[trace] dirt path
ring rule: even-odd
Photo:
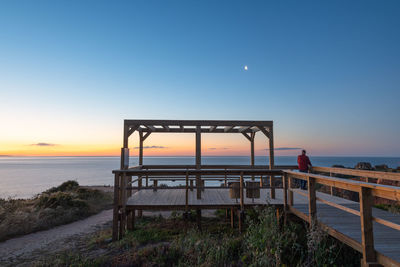
[[[112,216],[113,210],[106,210],[82,220],[50,229],[26,235],[8,240],[4,242],[0,242],[0,266],[29,266],[29,263],[46,255],[50,255],[63,250],[77,246],[77,243],[81,242],[82,237],[104,228],[111,227]],[[156,216],[160,215],[164,217],[169,217],[172,213],[168,211],[156,211],[154,212],[143,212],[144,216]],[[204,210],[202,215],[205,217],[214,217],[214,211],[210,210]]]
[[[94,232],[112,220],[112,210],[105,210],[100,213],[79,221],[56,227],[51,229],[30,234],[8,240],[0,243],[0,266],[6,265],[14,265],[22,262],[24,258],[35,258],[35,255],[40,256],[44,250],[48,250],[49,247],[52,253],[53,252],[73,246],[74,242],[71,238]]]

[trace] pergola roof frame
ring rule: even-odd
[[[124,126],[128,138],[133,132],[137,131],[145,133],[154,132],[160,133],[164,132],[173,133],[197,133],[197,127],[200,127],[200,133],[250,133],[259,131],[261,130],[269,139],[269,133],[273,126],[273,121],[231,121],[223,120],[219,121],[213,120],[124,120]]]
[[[250,141],[251,155],[251,165],[254,166],[254,144],[255,134],[260,130],[269,140],[269,165],[271,169],[274,165],[273,130],[273,121],[268,121],[218,120],[124,120],[124,126],[123,147],[121,153],[121,169],[125,169],[129,167],[129,157],[128,140],[130,135],[137,131],[139,134],[139,165],[143,165],[143,144],[145,139],[152,133],[196,133],[196,166],[201,166],[201,133],[238,133],[243,135]]]

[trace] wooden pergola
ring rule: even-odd
[[[239,121],[217,120],[124,120],[124,127],[123,146],[121,156],[121,169],[125,169],[129,168],[129,154],[128,141],[130,136],[136,131],[139,133],[139,165],[143,165],[143,144],[147,137],[152,133],[194,133],[196,146],[195,150],[196,166],[199,169],[201,165],[201,133],[238,133],[243,135],[250,143],[250,165],[253,166],[255,161],[254,142],[256,133],[260,131],[268,139],[269,149],[269,164],[268,166],[271,170],[274,166],[274,154],[273,131],[273,121]]]

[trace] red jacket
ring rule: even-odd
[[[311,162],[310,161],[308,156],[304,155],[299,155],[297,160],[298,164],[298,167],[300,171],[308,171],[308,165],[312,166]]]

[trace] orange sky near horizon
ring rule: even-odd
[[[15,141],[14,142],[0,143],[0,155],[17,156],[120,156],[121,141],[111,139],[108,143],[90,142],[42,142],[27,141],[23,143]],[[194,134],[178,134],[164,133],[162,134],[153,134],[148,137],[144,144],[144,156],[195,156],[195,143]],[[223,156],[250,155],[250,142],[240,134],[202,134],[202,155],[209,156]],[[267,155],[267,139],[260,133],[256,135],[255,154],[261,156]],[[130,155],[134,156],[138,156],[138,138],[135,133],[129,140]],[[293,155],[298,153],[298,150],[289,150],[287,151],[276,151],[276,154],[284,154]]]

